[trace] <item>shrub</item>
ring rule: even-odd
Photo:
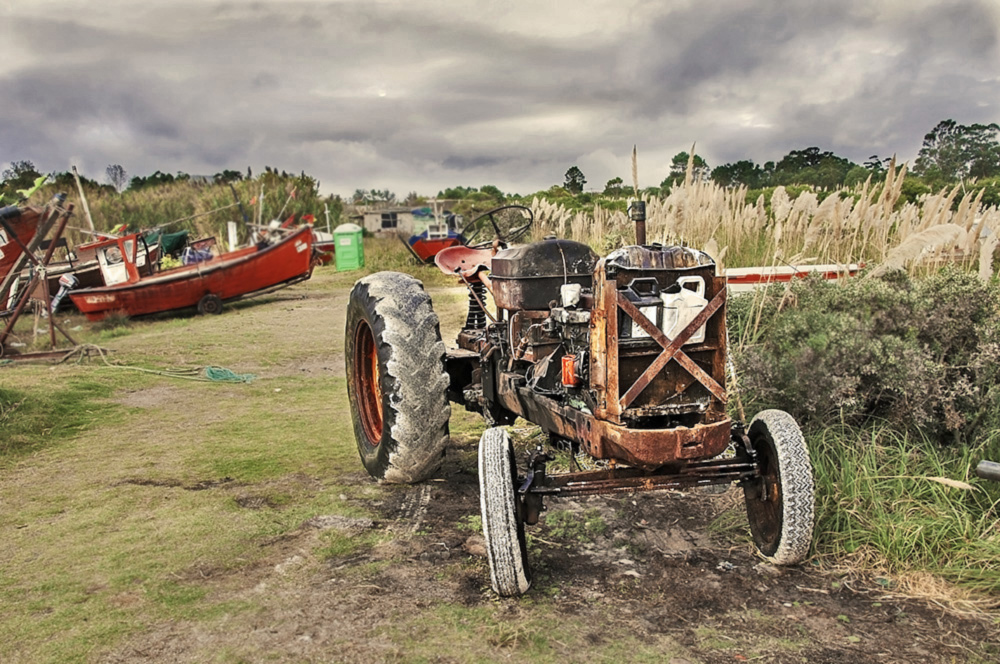
[[[900,203],[917,203],[921,196],[932,193],[932,189],[922,181],[914,177],[906,177],[903,182],[900,191]]]
[[[1000,423],[1000,294],[996,282],[988,284],[953,267],[919,280],[898,272],[879,278],[861,278],[838,283],[813,278],[797,281],[787,289],[773,287],[753,297],[735,298],[730,309],[734,354],[745,401],[753,408],[777,407],[789,412],[807,426],[827,426],[837,423],[860,425],[876,420],[885,420],[901,431],[918,432],[942,442],[965,442]]]

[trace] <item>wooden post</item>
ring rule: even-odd
[[[90,212],[88,203],[83,190],[76,166],[75,165],[71,167],[85,213],[87,221],[91,231],[96,231]]]

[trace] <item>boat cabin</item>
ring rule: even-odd
[[[91,244],[95,251],[105,286],[111,286],[123,283],[134,283],[140,281],[140,266],[148,262],[148,248],[137,233],[105,240]]]

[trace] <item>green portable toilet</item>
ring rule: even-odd
[[[348,271],[358,269],[364,266],[363,228],[355,224],[347,223],[336,227],[333,232],[335,244],[335,263],[337,271]]]

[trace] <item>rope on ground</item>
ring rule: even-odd
[[[78,364],[84,359],[96,355],[100,357],[105,365],[111,368],[154,374],[174,378],[204,382],[223,382],[250,383],[257,377],[253,374],[239,374],[225,368],[217,366],[208,366],[200,368],[152,369],[110,362],[105,349],[92,344],[80,344],[66,354],[59,363],[63,363],[75,357]]]
[[[238,374],[226,368],[215,366],[208,366],[204,368],[205,376],[213,381],[226,382],[243,382],[250,383],[256,376],[253,374]]]

